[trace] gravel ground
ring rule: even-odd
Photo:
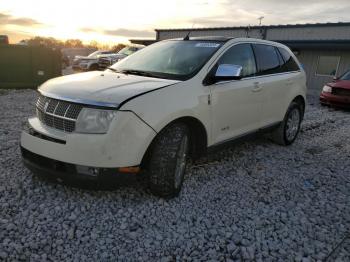
[[[21,127],[33,112],[36,95],[34,91],[0,91],[1,116],[0,126],[0,260],[11,261],[23,260],[42,261],[136,261],[184,261],[188,260],[237,261],[243,260],[264,261],[350,261],[350,112],[319,107],[316,99],[310,100],[312,104],[308,106],[301,134],[291,147],[279,147],[262,137],[227,148],[212,155],[189,168],[183,190],[178,198],[166,201],[150,195],[142,182],[136,182],[128,186],[117,187],[113,190],[86,190],[49,182],[33,175],[22,165],[19,148],[19,139]]]

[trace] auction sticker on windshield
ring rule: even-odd
[[[198,43],[194,46],[197,47],[201,47],[212,48],[216,48],[220,46],[220,44],[216,43]]]

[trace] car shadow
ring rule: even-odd
[[[121,178],[121,177],[111,175],[98,179],[89,179],[71,178],[53,177],[42,174],[31,173],[40,180],[49,183],[54,184],[58,184],[63,185],[69,187],[92,191],[114,191],[120,189],[133,189],[139,191],[145,191],[147,182],[146,183],[145,175],[135,175],[131,174],[130,176]]]

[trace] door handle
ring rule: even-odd
[[[259,92],[263,89],[262,88],[259,84],[259,82],[254,82],[253,86],[254,84],[254,86],[252,90],[252,92]]]

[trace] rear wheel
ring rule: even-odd
[[[283,145],[288,145],[292,144],[295,140],[300,130],[300,127],[303,116],[303,106],[296,102],[292,102],[289,107],[283,121],[282,122],[277,129],[273,131],[272,136],[272,140],[278,144]]]
[[[184,177],[189,149],[189,132],[187,126],[181,123],[175,123],[170,125],[158,134],[152,146],[149,162],[148,171],[149,186],[152,193],[162,197],[174,197],[178,195],[181,189]]]

